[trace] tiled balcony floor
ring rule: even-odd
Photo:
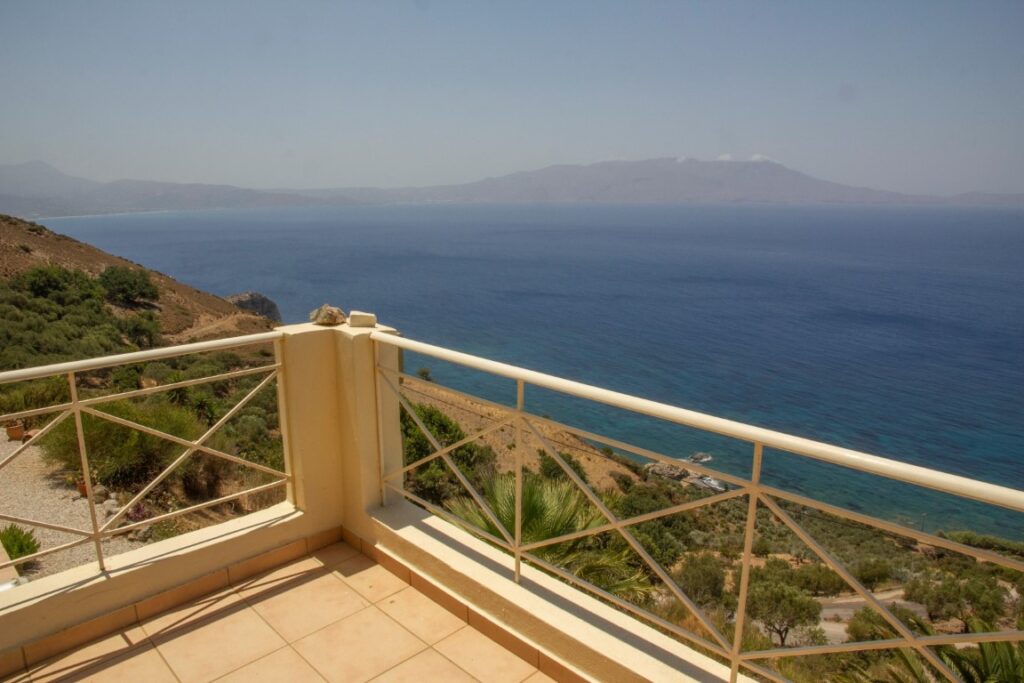
[[[161,683],[289,681],[293,682],[408,681],[416,683],[473,681],[538,683],[552,680],[350,546],[340,542],[261,575],[144,620],[137,625],[32,667],[28,674],[12,677],[13,681],[92,680]]]

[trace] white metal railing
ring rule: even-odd
[[[32,417],[55,415],[48,423],[0,461],[0,471],[28,449],[36,445],[59,425],[69,418],[74,421],[85,493],[89,506],[90,528],[84,529],[16,515],[0,508],[0,520],[72,534],[79,537],[75,540],[0,563],[0,568],[32,562],[48,555],[90,542],[94,544],[100,572],[106,570],[102,542],[110,537],[259,493],[287,486],[291,480],[285,412],[283,397],[282,331],[269,332],[17,370],[0,372],[0,385],[58,377],[66,377],[69,401],[0,415],[0,424]],[[183,447],[183,451],[116,512],[101,523],[93,491],[94,484],[82,418],[84,414],[156,437]],[[193,440],[174,435],[97,409],[98,405],[201,385],[263,375],[260,381],[199,437]],[[209,352],[246,348],[269,343],[274,344],[274,362],[244,369],[84,399],[79,396],[77,375],[90,371]],[[129,524],[121,524],[125,516],[191,456],[198,452],[276,477],[273,481]],[[275,379],[284,452],[285,472],[222,451],[207,445],[208,441],[262,390]]]
[[[778,672],[759,664],[758,660],[909,647],[946,678],[960,680],[931,648],[939,645],[1024,640],[1024,632],[1015,630],[951,635],[921,635],[912,631],[831,552],[807,532],[779,502],[795,504],[1017,571],[1024,571],[1024,562],[997,552],[971,546],[764,484],[761,480],[763,453],[765,447],[1024,513],[1024,492],[696,412],[537,372],[381,332],[371,334],[375,342],[516,381],[515,409],[443,386],[443,391],[490,408],[501,415],[490,425],[454,443],[442,444],[427,428],[401,390],[402,382],[415,383],[421,379],[378,365],[378,392],[391,392],[434,449],[432,454],[382,474],[383,485],[464,529],[509,552],[514,557],[513,576],[518,583],[523,559],[711,652],[730,664],[733,681],[741,668],[773,680],[785,680]],[[763,505],[887,622],[896,637],[873,641],[744,651],[741,636],[748,618],[746,603],[750,585],[757,507]],[[731,642],[640,543],[630,529],[637,524],[747,496],[746,517],[733,637]],[[752,475],[748,478],[731,475],[694,462],[683,462],[656,452],[529,413],[525,409],[525,387],[535,386],[746,442],[752,445]],[[678,466],[725,481],[736,488],[703,498],[628,519],[620,519],[568,464],[537,425],[550,427],[656,462]],[[700,636],[583,580],[533,554],[539,548],[611,531],[619,534],[651,572],[698,621],[711,638]],[[522,543],[523,449],[518,447],[523,434],[531,435],[607,521],[604,525],[531,543]],[[514,529],[506,528],[452,460],[452,452],[503,427],[516,431]],[[456,517],[451,512],[408,491],[403,484],[405,474],[437,459],[442,460],[501,536],[497,536]]]

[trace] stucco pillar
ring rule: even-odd
[[[382,472],[393,470],[401,460],[401,438],[397,397],[386,387],[378,389],[377,366],[393,369],[398,368],[398,352],[394,347],[376,343],[370,337],[376,331],[395,333],[393,329],[367,322],[368,326],[356,327],[348,324],[337,327],[336,342],[337,372],[339,384],[339,435],[342,452],[342,485],[345,527],[368,540],[374,536],[372,523],[366,512],[384,503],[386,499],[381,477]]]

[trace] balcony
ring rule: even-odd
[[[920,680],[960,680],[958,662],[980,648],[1011,648],[1024,639],[1014,617],[1020,613],[1024,552],[1014,538],[931,532],[975,518],[1011,537],[1023,532],[1024,492],[718,418],[406,339],[362,315],[359,326],[289,325],[271,333],[0,373],[9,400],[0,419],[26,431],[0,449],[0,522],[34,531],[38,544],[0,562],[0,675],[16,680],[70,678],[203,680],[264,674],[273,678],[500,680],[810,680],[917,670]],[[684,446],[672,453],[620,436],[626,424]],[[587,417],[588,430],[538,413],[570,404]],[[846,498],[812,485],[822,473],[841,477]],[[890,482],[885,510],[871,482]],[[458,389],[433,381],[433,375],[455,378]],[[425,367],[419,374],[405,372],[412,358]]]

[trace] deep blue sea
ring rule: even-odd
[[[44,219],[47,226],[221,296],[253,288],[277,301],[287,321],[301,321],[321,302],[373,312],[406,336],[677,405],[1024,490],[1024,212],[995,210],[717,206],[655,207],[465,206],[435,205],[234,210]],[[932,530],[968,527],[1024,539],[1024,517],[770,451],[766,456],[768,481]],[[533,390],[526,399],[532,411],[679,457],[706,450],[726,472],[749,472],[751,446]],[[428,365],[438,380],[511,402],[515,395],[510,383],[494,382],[432,362],[409,359],[408,366]]]

